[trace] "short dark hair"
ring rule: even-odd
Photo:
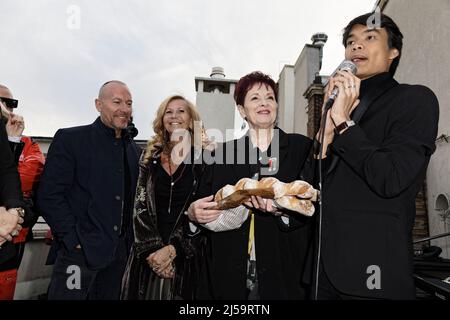
[[[270,76],[259,71],[255,71],[244,76],[240,79],[236,85],[234,95],[235,100],[237,105],[243,106],[244,104],[245,97],[248,92],[252,87],[255,84],[259,83],[264,84],[269,87],[273,89],[275,96],[275,100],[278,101],[278,90],[277,85],[273,79]]]
[[[393,61],[390,67],[389,72],[393,77],[400,61],[403,43],[403,36],[399,28],[395,22],[388,16],[380,12],[380,27],[385,28],[388,36],[388,45],[390,49],[394,48],[398,50],[399,54]],[[372,15],[378,13],[369,13],[362,15],[355,18],[344,28],[343,37],[343,43],[344,47],[347,47],[347,40],[352,29],[356,25],[367,25],[367,21]]]

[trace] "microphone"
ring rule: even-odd
[[[133,116],[131,116],[129,121],[128,122],[127,126],[125,129],[126,134],[128,135],[130,139],[131,139],[135,138],[138,134],[139,131],[138,130],[133,122]]]
[[[133,122],[130,121],[125,129],[127,133],[130,137],[131,139],[135,138],[138,134],[139,131],[138,130],[135,126]]]
[[[338,70],[339,71],[346,71],[350,72],[355,75],[357,71],[357,67],[356,66],[352,61],[348,60],[344,60],[339,66],[332,74],[329,78],[334,77]],[[334,87],[330,96],[328,100],[325,105],[325,110],[327,110],[331,108],[339,92],[338,87]]]

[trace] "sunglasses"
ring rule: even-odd
[[[1,97],[0,96],[0,101],[4,103],[7,108],[11,108],[13,109],[18,107],[18,100],[9,98]]]

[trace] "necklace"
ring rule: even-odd
[[[179,181],[183,175],[186,165],[183,163],[184,164],[181,172],[179,176],[174,180],[173,177],[171,166],[171,160],[170,153],[168,157],[168,161],[170,180],[170,192],[169,197],[168,214],[172,213],[171,212],[171,210],[173,191],[175,183]]]

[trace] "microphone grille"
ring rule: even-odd
[[[352,61],[348,60],[344,60],[339,67],[339,70],[343,71],[347,71],[353,73],[351,74],[356,74],[357,70],[357,68],[355,64]]]

